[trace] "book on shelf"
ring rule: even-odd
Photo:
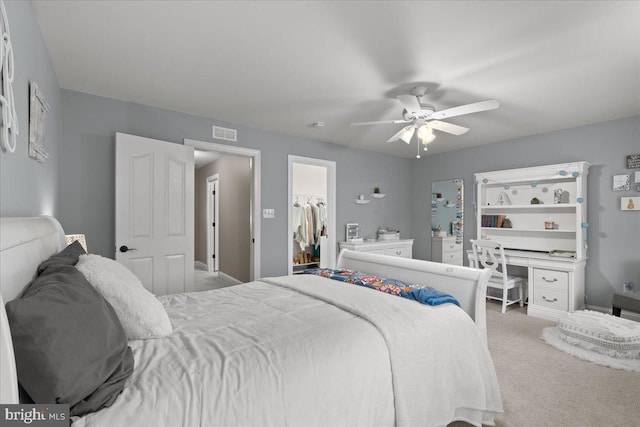
[[[506,215],[482,215],[481,222],[481,226],[483,227],[498,228],[502,228]]]

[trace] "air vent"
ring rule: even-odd
[[[237,142],[237,130],[233,129],[216,126],[213,126],[213,138],[226,140],[228,141]]]

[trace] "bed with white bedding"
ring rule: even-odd
[[[363,288],[316,276],[288,276],[264,279],[224,289],[159,297],[173,325],[172,333],[162,338],[130,341],[135,367],[113,405],[76,419],[73,426],[151,425],[156,426],[394,426],[436,426],[459,420],[492,425],[495,413],[503,411],[495,371],[485,342],[483,289],[487,278],[477,270],[357,253],[343,253],[338,266],[411,281],[423,280],[458,298],[465,310],[450,304],[433,307]],[[62,247],[48,244],[6,244],[4,231],[1,257],[3,297],[15,298],[16,292],[5,285],[18,279],[27,284],[39,262]],[[3,404],[15,385],[2,372]],[[5,267],[22,258],[15,253],[34,253],[5,273]],[[4,359],[11,349],[3,331],[1,355]],[[10,225],[3,220],[2,231]]]

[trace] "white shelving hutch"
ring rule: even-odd
[[[529,267],[528,275],[529,299],[528,313],[542,317],[553,319],[584,306],[584,272],[587,256],[587,177],[590,164],[586,162],[571,163],[480,173],[475,173],[477,238],[500,241],[510,254],[511,264]],[[495,216],[509,218],[512,228],[503,228],[483,226],[483,216]],[[552,257],[547,254],[554,250],[575,251],[575,257],[568,258]],[[556,202],[556,191],[562,192],[561,203]],[[553,229],[545,228],[545,223],[553,222]],[[531,204],[534,198],[538,200],[539,204]]]

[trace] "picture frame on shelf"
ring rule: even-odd
[[[613,178],[613,191],[629,191],[630,189],[630,175],[628,174],[622,174],[618,175],[614,175]]]

